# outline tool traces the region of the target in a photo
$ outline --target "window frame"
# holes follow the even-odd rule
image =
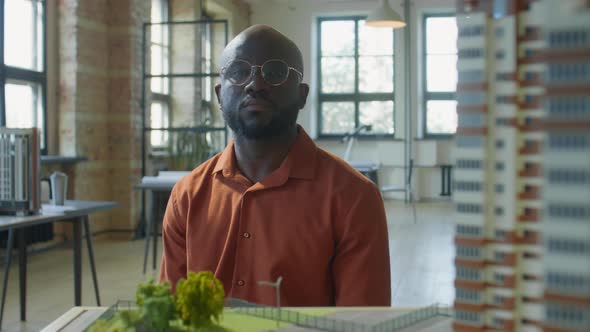
[[[456,13],[450,12],[442,12],[438,13],[424,13],[422,16],[422,52],[421,56],[422,74],[422,113],[423,117],[422,126],[423,137],[426,139],[452,139],[456,133],[452,134],[428,133],[428,118],[427,105],[428,101],[435,100],[445,101],[450,100],[457,101],[457,91],[453,92],[428,92],[427,81],[428,71],[427,60],[428,54],[427,49],[428,45],[427,44],[428,39],[426,26],[428,18],[453,17],[457,17]]]
[[[359,91],[359,21],[367,19],[364,15],[352,15],[348,16],[323,16],[317,18],[317,50],[316,54],[317,72],[317,110],[316,114],[318,139],[339,140],[345,137],[347,133],[338,134],[322,133],[323,118],[322,105],[325,102],[354,102],[354,128],[358,128],[360,124],[360,114],[359,103],[365,101],[393,101],[393,134],[376,133],[369,133],[362,131],[355,137],[360,140],[371,139],[394,139],[396,136],[395,119],[396,115],[395,88],[395,79],[396,75],[395,66],[395,32],[392,33],[393,51],[392,55],[393,65],[393,75],[392,80],[394,88],[392,92],[386,92],[368,93]],[[322,52],[321,23],[327,21],[354,21],[355,25],[354,45],[355,79],[355,83],[354,92],[348,93],[322,93],[322,68],[321,64],[322,56]]]
[[[5,48],[5,0],[0,0],[0,127],[6,126],[6,85],[8,81],[19,81],[39,86],[41,96],[41,110],[36,110],[42,112],[42,123],[41,152],[42,155],[46,155],[48,151],[48,141],[47,98],[47,1],[43,0],[34,0],[40,3],[43,11],[41,19],[42,27],[42,41],[41,45],[42,51],[42,67],[40,71],[10,66],[5,63],[5,58],[4,54]],[[32,52],[38,53],[36,49]],[[38,117],[38,113],[34,115]]]

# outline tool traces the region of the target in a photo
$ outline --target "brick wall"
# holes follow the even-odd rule
[[[59,154],[88,156],[89,161],[78,164],[75,168],[75,183],[71,197],[84,200],[115,200],[123,207],[108,213],[93,215],[93,231],[107,229],[132,229],[136,223],[140,196],[132,190],[132,185],[138,182],[140,174],[141,126],[140,100],[141,96],[141,27],[149,12],[149,2],[141,0],[65,0],[59,2],[59,32],[60,36],[59,59],[60,64],[59,95]]]
[[[57,128],[58,154],[69,156],[86,156],[89,160],[67,169],[74,182],[69,197],[81,200],[109,200],[119,202],[121,208],[105,213],[91,215],[93,231],[110,230],[133,230],[139,220],[140,206],[140,194],[132,189],[133,185],[139,183],[141,174],[141,137],[142,129],[140,104],[141,100],[142,24],[150,20],[150,1],[142,0],[62,0],[57,2],[59,44],[57,48],[59,67],[57,114]],[[245,28],[249,19],[249,6],[241,1],[210,0],[224,8],[228,13],[214,18],[226,18],[235,23],[230,23],[230,37]],[[200,15],[200,0],[171,0],[173,19],[197,19]],[[178,81],[179,90],[183,84],[194,91],[199,90],[193,85]],[[184,50],[177,49],[178,57],[183,55]],[[221,49],[215,49],[215,55],[219,55]],[[196,92],[190,95],[193,101]]]

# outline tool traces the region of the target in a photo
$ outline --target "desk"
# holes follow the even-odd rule
[[[12,258],[12,251],[16,234],[19,262],[19,275],[20,309],[21,321],[26,321],[26,279],[27,257],[25,240],[26,228],[30,226],[55,222],[69,222],[73,224],[74,280],[74,302],[76,306],[81,305],[81,281],[82,257],[81,253],[82,239],[82,227],[84,227],[97,304],[100,305],[100,300],[89,224],[88,217],[90,213],[109,210],[118,207],[118,203],[105,201],[66,201],[63,209],[53,208],[48,207],[37,215],[23,216],[0,216],[0,230],[8,230],[7,248],[6,252],[2,295],[0,307],[0,330],[1,327],[5,303],[9,272]]]
[[[382,319],[386,319],[404,316],[420,308],[373,307],[291,307],[286,307],[282,309],[305,314],[317,314],[321,317],[342,320],[364,321],[368,323],[377,323]],[[67,332],[82,331],[87,328],[102,314],[106,311],[107,307],[74,307],[45,327],[41,332]],[[274,320],[268,320],[265,325],[258,325],[258,329],[253,327],[255,319],[259,324],[263,320],[250,316],[244,316],[232,308],[225,308],[224,313],[221,317],[221,325],[232,331],[239,331],[247,329],[250,331],[257,330],[271,331],[276,329]],[[409,322],[403,329],[394,329],[407,332],[413,331],[448,332],[452,331],[452,309],[447,307],[440,307],[440,315],[416,322]],[[281,322],[280,331],[289,330],[289,324]],[[331,329],[323,329],[305,328],[305,331],[331,331]],[[304,327],[291,327],[298,330]]]
[[[148,191],[148,203],[147,214],[145,224],[145,244],[143,268],[143,273],[146,274],[147,263],[149,251],[150,238],[153,238],[152,267],[155,271],[157,263],[157,242],[158,238],[157,225],[155,221],[155,215],[154,210],[156,206],[156,193],[162,194],[166,194],[169,196],[172,189],[176,183],[176,181],[169,181],[171,182],[144,183],[136,185],[133,188],[137,190]]]

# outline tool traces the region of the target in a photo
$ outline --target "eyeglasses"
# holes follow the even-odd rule
[[[298,70],[288,65],[285,61],[278,59],[269,59],[261,65],[253,65],[244,60],[233,60],[221,69],[221,73],[225,79],[229,81],[232,85],[241,86],[247,83],[256,71],[254,69],[259,67],[263,78],[265,82],[273,86],[278,86],[286,82],[289,76],[290,70],[292,70],[298,74],[300,82],[304,75]]]

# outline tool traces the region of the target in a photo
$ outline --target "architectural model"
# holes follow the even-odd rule
[[[458,80],[457,95],[459,119],[455,150],[456,254],[456,296],[453,329],[457,331],[590,331],[590,2],[574,0],[563,1],[543,0],[508,0],[458,1]]]

